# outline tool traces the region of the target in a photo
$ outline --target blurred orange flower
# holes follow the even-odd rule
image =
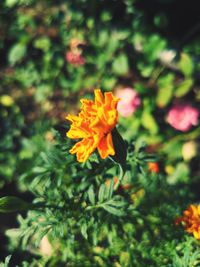
[[[184,225],[185,230],[189,233],[193,234],[196,239],[200,240],[200,205],[196,205],[192,204],[193,205],[189,205],[189,207],[183,212],[183,216],[176,219],[175,223],[178,224],[183,223]]]
[[[159,173],[160,171],[159,166],[157,162],[148,162],[148,168],[150,172]]]
[[[86,99],[81,99],[82,108],[78,115],[79,116],[69,115],[65,118],[71,122],[72,122],[71,129],[66,133],[67,137],[74,139],[83,139],[75,144],[70,151],[71,154],[76,154],[78,162],[85,162],[94,151],[97,148],[100,155],[102,159],[106,158],[110,155],[115,155],[113,144],[111,131],[115,128],[117,121],[118,117],[118,113],[116,108],[118,103],[119,99],[115,98],[111,92],[107,92],[103,95],[100,89],[96,89],[94,92],[95,97],[94,101]]]

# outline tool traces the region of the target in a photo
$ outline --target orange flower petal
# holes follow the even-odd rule
[[[95,98],[95,105],[100,106],[104,104],[104,98],[102,93],[100,89],[96,89],[94,90]]]
[[[200,232],[198,231],[194,231],[193,234],[196,239],[200,239]]]
[[[77,116],[69,114],[66,118],[68,120],[73,123],[77,123],[80,122],[80,118]]]
[[[110,109],[115,109],[117,106],[117,104],[120,99],[115,97],[114,96],[111,92],[106,92],[105,95],[105,103],[106,107],[108,107]]]
[[[75,144],[69,152],[72,154],[76,154],[78,162],[85,162],[93,152],[94,151],[96,147],[96,142],[92,139],[94,138],[86,138],[88,139],[83,139],[83,140]]]
[[[85,129],[80,127],[72,126],[68,132],[67,131],[66,136],[72,139],[77,139],[86,138],[90,137],[90,133]]]
[[[86,123],[84,123],[82,119],[80,117],[71,115],[69,115],[65,118],[68,120],[72,122],[73,123],[69,131],[66,133],[67,137],[74,139],[84,138],[88,138],[90,136],[90,132],[89,128],[88,128]]]
[[[98,147],[98,151],[102,159],[104,159],[110,155],[114,155],[115,153],[113,145],[112,137],[111,133],[109,133],[104,137],[103,137],[99,143],[97,149]]]

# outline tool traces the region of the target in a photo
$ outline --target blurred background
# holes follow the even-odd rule
[[[127,140],[135,139],[145,141],[148,145],[148,151],[158,153],[161,158],[159,163],[161,171],[167,176],[168,182],[174,184],[180,181],[187,183],[191,176],[193,180],[193,190],[197,197],[200,192],[198,179],[199,175],[199,138],[200,128],[198,122],[199,117],[200,87],[200,21],[198,1],[158,0],[112,0],[108,1],[104,0],[95,1],[91,0],[46,1],[38,0],[1,0],[0,5],[0,149],[0,197],[7,195],[17,195],[27,200],[33,199],[31,193],[27,193],[27,186],[24,180],[24,176],[34,165],[39,154],[54,142],[54,129],[65,135],[66,115],[69,111],[76,113],[79,108],[79,100],[82,96],[90,98],[95,88],[100,88],[104,91],[112,91],[122,99],[118,107],[120,116],[119,121],[119,128],[123,136]],[[0,214],[0,258],[4,259],[8,254],[8,241],[5,235],[6,229],[16,226],[15,214],[7,215]]]

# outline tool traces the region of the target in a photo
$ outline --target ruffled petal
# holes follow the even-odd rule
[[[115,97],[112,92],[106,92],[105,95],[105,106],[109,109],[116,109],[117,105],[117,103],[118,103],[120,99]]]
[[[67,137],[73,139],[78,139],[87,138],[91,135],[90,132],[88,132],[86,128],[82,127],[79,126],[79,127],[73,125],[70,129],[66,134]]]
[[[98,142],[97,138],[91,138],[93,137],[85,139],[75,144],[69,152],[72,154],[76,154],[78,162],[85,162],[94,151],[96,149],[97,143]]]
[[[69,114],[70,115],[66,116],[66,120],[68,120],[73,123],[79,123],[80,121],[80,120],[79,116],[77,116]]]
[[[94,102],[91,100],[85,99],[81,99],[80,101],[82,105],[81,104],[81,109],[85,111],[92,109],[94,105]]]
[[[100,89],[96,89],[94,90],[95,100],[95,105],[99,106],[98,107],[104,104],[104,97]]]
[[[98,149],[98,151],[102,159],[104,159],[110,155],[115,155],[115,153],[113,145],[112,137],[111,133],[109,133],[104,137],[102,138],[97,147]]]
[[[74,139],[88,138],[91,134],[90,129],[88,127],[87,123],[84,122],[79,116],[69,115],[65,118],[68,120],[72,122],[71,128],[70,129],[66,134],[67,137]]]

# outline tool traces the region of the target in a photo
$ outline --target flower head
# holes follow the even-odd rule
[[[155,173],[159,173],[160,171],[160,170],[159,166],[157,162],[148,162],[148,167],[149,171]]]
[[[159,56],[160,61],[165,65],[167,66],[171,64],[176,55],[176,52],[173,50],[165,50],[161,52]]]
[[[103,160],[110,155],[115,155],[115,152],[112,139],[112,131],[115,127],[117,122],[118,117],[118,113],[116,108],[118,103],[119,99],[115,98],[111,92],[106,92],[103,96],[101,90],[97,89],[94,91],[95,97],[95,101],[84,99],[81,100],[82,107],[78,115],[79,116],[69,115],[65,118],[72,122],[71,128],[67,133],[67,137],[74,139],[83,139],[75,144],[70,151],[71,154],[76,154],[78,162],[85,162],[88,158],[94,151],[97,148],[100,155]]]
[[[198,123],[199,112],[197,109],[193,107],[188,104],[176,104],[178,105],[173,106],[169,112],[168,113],[167,118],[167,122],[174,128],[181,131],[185,132],[189,130],[192,126],[196,126]]]
[[[141,101],[138,94],[134,89],[130,88],[126,88],[122,89],[118,89],[116,93],[116,96],[120,98],[120,100],[118,104],[117,108],[120,114],[124,117],[128,117],[132,115],[137,109],[141,103]]]
[[[182,154],[183,158],[185,161],[189,161],[194,157],[197,155],[198,151],[198,144],[194,141],[189,141],[185,143],[184,142],[182,149]]]
[[[183,212],[183,216],[176,219],[176,224],[178,224],[183,223],[184,225],[185,230],[189,233],[193,234],[196,239],[200,239],[200,205],[196,205],[192,204],[193,205],[189,205],[189,207]]]
[[[8,95],[2,95],[0,98],[0,104],[1,104],[6,107],[9,107],[13,105],[14,103],[14,101],[12,97]]]
[[[68,51],[66,54],[66,61],[71,64],[75,66],[80,66],[85,64],[85,58],[80,54],[82,53],[78,52]]]

